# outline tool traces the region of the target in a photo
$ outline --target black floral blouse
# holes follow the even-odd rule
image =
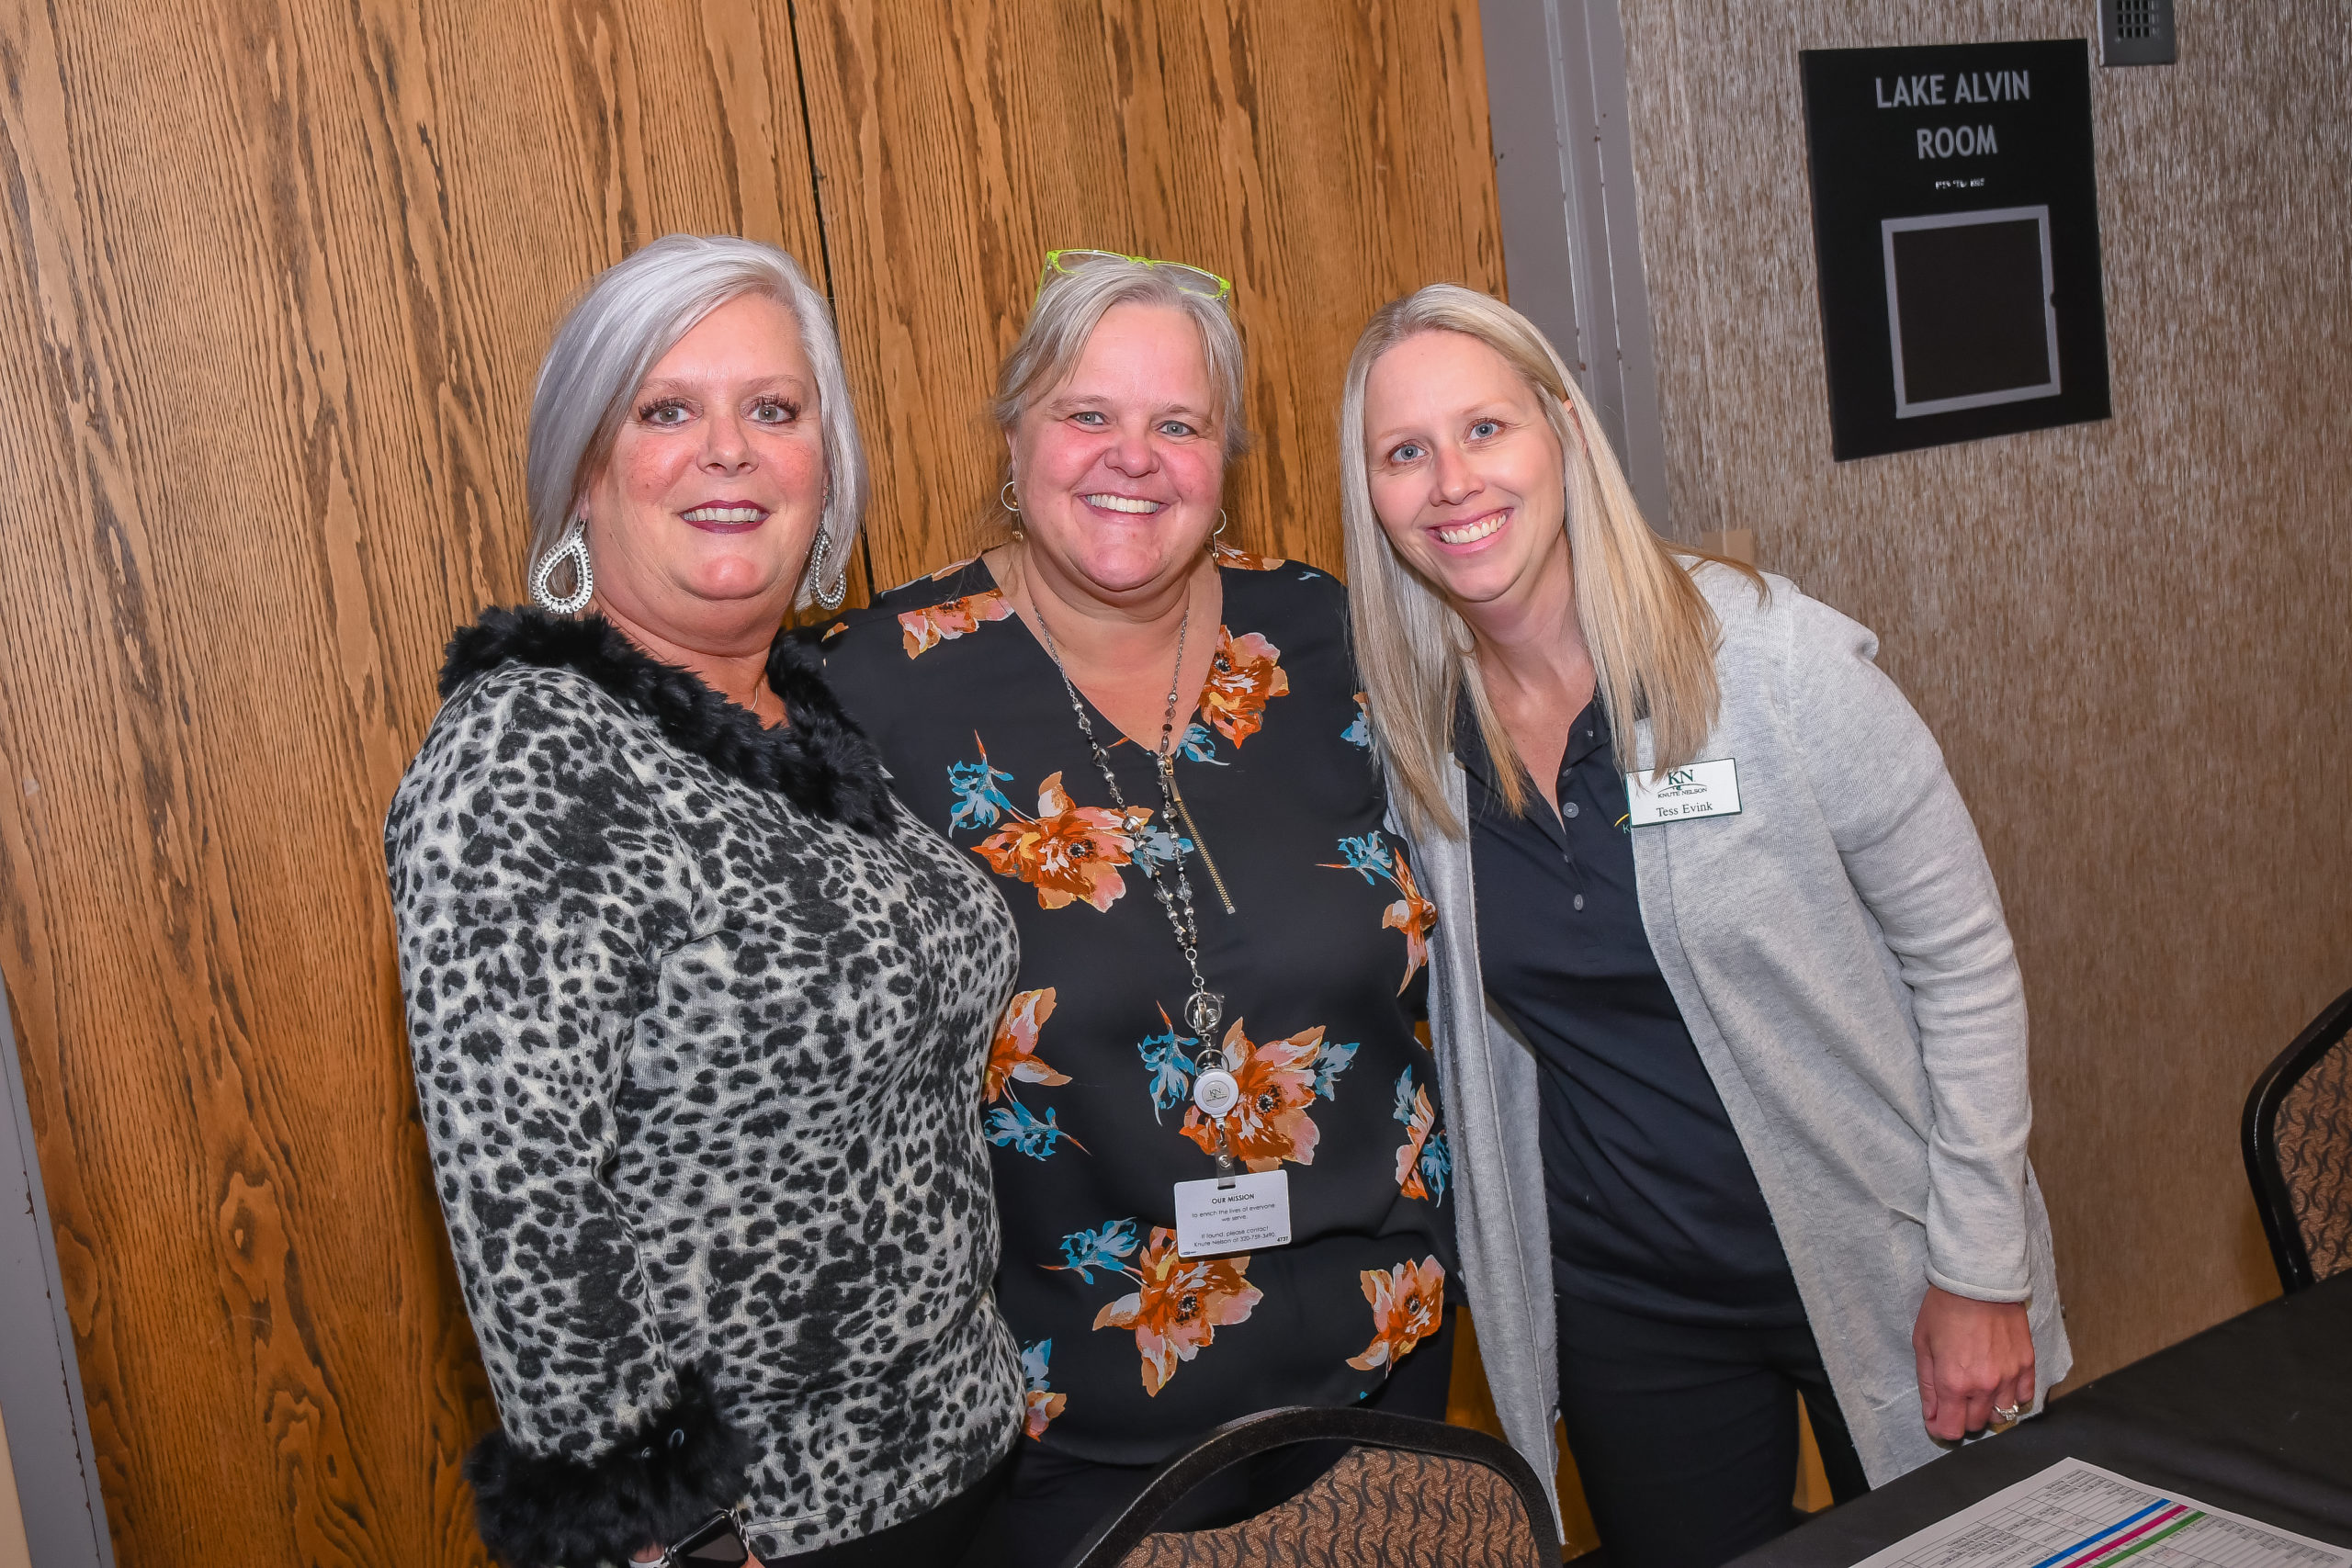
[[[1153,1463],[1219,1423],[1264,1407],[1353,1403],[1440,1325],[1453,1243],[1448,1149],[1437,1111],[1432,1058],[1415,1038],[1434,908],[1418,891],[1403,846],[1383,831],[1384,798],[1347,650],[1344,588],[1315,569],[1222,551],[1224,619],[1212,673],[1180,744],[1177,784],[1193,823],[1167,822],[1151,756],[1091,711],[1130,809],[1115,809],[1052,661],[978,561],[892,592],[823,632],[829,684],[879,746],[902,801],[998,874],[1021,933],[1020,974],[979,1087],[1003,1224],[999,1300],[1021,1346],[1030,1438],[1081,1460]],[[1251,1255],[1185,1260],[1176,1253],[1173,1184],[1215,1176],[1216,1132],[1192,1106],[1192,1077],[1214,1044],[1238,1054],[1242,1107],[1227,1120],[1236,1156],[1253,1171],[1287,1170],[1294,1241]],[[1190,1038],[1180,1021],[1190,976],[1146,872],[1182,858],[1194,892],[1204,979],[1226,998],[1222,1041]],[[1189,832],[1197,829],[1234,905],[1228,916]]]

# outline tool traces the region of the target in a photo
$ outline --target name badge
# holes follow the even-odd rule
[[[1629,826],[1637,827],[1704,817],[1737,815],[1741,810],[1736,759],[1724,758],[1696,762],[1668,772],[1653,784],[1648,773],[1627,773]]]
[[[1228,1179],[1214,1178],[1174,1184],[1179,1256],[1188,1259],[1284,1246],[1292,1239],[1286,1171],[1238,1175]]]

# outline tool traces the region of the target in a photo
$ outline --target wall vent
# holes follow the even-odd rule
[[[2172,0],[2098,0],[2102,64],[2108,67],[2169,64],[2177,59]]]

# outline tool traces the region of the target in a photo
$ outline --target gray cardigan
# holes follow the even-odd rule
[[[1924,1428],[1910,1333],[1927,1284],[1978,1299],[2028,1302],[2041,1391],[2069,1371],[2046,1213],[2025,1155],[2030,1114],[2022,984],[1987,862],[1934,739],[1874,660],[1873,634],[1776,577],[1763,604],[1745,577],[1704,564],[1693,575],[1720,619],[1721,715],[1698,760],[1736,759],[1740,813],[1633,829],[1643,921],[1656,957],[1758,1179],[1868,1478],[1878,1485],[1944,1451]],[[1460,1258],[1486,1368],[1507,1436],[1541,1472],[1553,1474],[1556,1372],[1548,1226],[1539,1147],[1537,1062],[1485,997],[1479,971],[1469,841],[1430,834],[1417,848],[1422,887],[1441,909],[1433,943],[1430,1018],[1455,1149]],[[1448,802],[1464,820],[1466,784],[1457,765],[1444,775]],[[1639,767],[1654,761],[1649,723],[1634,726]]]

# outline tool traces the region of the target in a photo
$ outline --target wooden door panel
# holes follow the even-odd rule
[[[1333,0],[1275,7],[683,0],[516,6],[223,0],[158,11],[112,0],[53,8],[0,0],[0,174],[9,187],[0,340],[0,940],[116,1547],[123,1563],[243,1561],[382,1565],[479,1562],[459,1459],[492,1415],[449,1269],[410,1089],[378,838],[383,806],[435,707],[433,681],[450,626],[522,592],[521,433],[546,333],[585,278],[661,231],[738,231],[781,242],[836,293],[878,474],[872,559],[891,581],[970,548],[996,468],[979,409],[1048,245],[1078,242],[1197,260],[1234,276],[1255,350],[1250,407],[1262,446],[1237,473],[1232,511],[1245,543],[1338,563],[1330,417],[1344,354],[1370,308],[1431,276],[1500,282],[1471,0],[1369,9]]]
[[[0,101],[9,268],[0,286],[0,909],[28,1084],[117,1551],[123,1563],[241,1561],[396,1565],[479,1561],[458,1460],[492,1416],[442,1240],[410,1090],[378,838],[384,804],[433,711],[439,649],[454,623],[521,594],[521,439],[528,394],[549,327],[585,278],[660,231],[741,231],[782,242],[823,278],[786,2],[513,6],[224,3],[162,11],[113,0],[54,8],[0,6],[10,86]]]
[[[1367,6],[1355,0],[1293,0],[1284,4],[1050,3],[1039,0],[841,0],[796,9],[837,305],[878,478],[868,549],[877,582],[897,583],[970,553],[991,537],[1003,445],[984,413],[997,363],[1024,321],[1046,250],[1081,245],[1191,261],[1232,278],[1251,355],[1248,412],[1261,444],[1227,483],[1234,533],[1247,547],[1340,565],[1334,417],[1346,355],[1368,314],[1387,299],[1439,277],[1499,289],[1502,274],[1475,0]]]

